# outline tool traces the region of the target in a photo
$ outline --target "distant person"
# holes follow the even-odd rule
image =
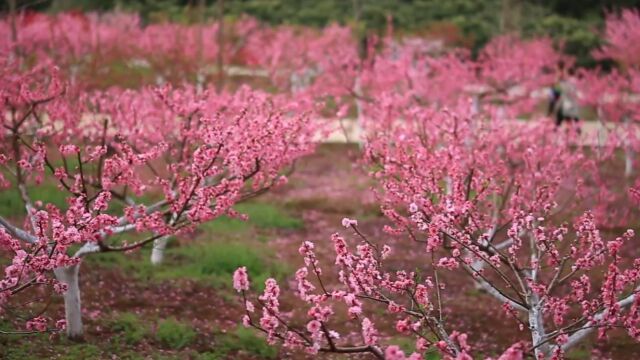
[[[569,70],[567,71],[564,65],[564,62],[560,61],[558,65],[558,78],[551,90],[551,97],[549,105],[548,114],[550,116],[555,115],[555,122],[557,127],[561,126],[564,121],[572,122],[579,122],[579,108],[575,97],[577,91],[573,79],[573,71]]]

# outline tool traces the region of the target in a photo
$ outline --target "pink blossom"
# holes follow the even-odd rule
[[[522,343],[519,342],[514,344],[501,355],[497,360],[522,360],[524,357],[524,348]]]
[[[320,322],[316,320],[313,320],[308,323],[307,324],[307,330],[311,333],[318,333],[321,329],[321,324]]]
[[[233,281],[233,285],[235,289],[239,292],[243,291],[247,291],[249,288],[249,282],[246,267],[240,267],[234,272]]]
[[[374,328],[373,324],[369,319],[365,317],[362,321],[362,334],[366,345],[372,345],[376,344],[378,339],[377,334],[378,334],[376,329]]]
[[[74,145],[64,145],[60,146],[59,150],[61,154],[66,156],[75,154],[79,152],[79,150],[78,146]]]
[[[404,360],[407,358],[406,357],[403,351],[396,345],[391,345],[386,348],[385,353],[385,360]]]
[[[346,228],[349,228],[353,226],[357,226],[358,225],[357,220],[347,218],[343,218],[342,221],[342,226]]]

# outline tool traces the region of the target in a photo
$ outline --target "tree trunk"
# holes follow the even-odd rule
[[[57,279],[61,282],[67,284],[68,288],[63,296],[64,298],[66,326],[66,333],[68,338],[76,340],[82,339],[83,335],[82,313],[81,304],[79,282],[79,272],[80,264],[78,264],[73,266],[64,268],[59,268],[54,271]]]
[[[152,249],[151,258],[151,263],[154,265],[158,265],[162,263],[164,258],[164,254],[169,237],[165,236],[154,241],[154,245]]]
[[[628,117],[625,117],[623,121],[624,123],[624,136],[625,136],[624,140],[625,162],[625,177],[629,178],[633,175],[634,169],[634,151],[632,145],[632,140],[630,139],[631,133],[634,130],[630,121]]]
[[[205,18],[206,4],[205,0],[199,0],[197,14],[198,12],[198,22],[200,26],[199,30],[197,34],[197,61],[196,86],[196,90],[198,94],[201,94],[204,90],[205,77],[203,72],[205,64],[204,59],[204,34],[203,34],[205,23]]]
[[[354,88],[354,92],[357,96],[356,100],[356,108],[357,112],[355,126],[354,126],[356,138],[359,138],[358,143],[360,149],[364,148],[363,147],[364,141],[361,134],[361,130],[364,129],[363,119],[364,117],[364,106],[363,102],[360,97],[362,96],[362,91],[361,78],[359,74],[355,79]]]
[[[632,149],[628,146],[626,146],[625,149],[625,177],[630,178],[633,174],[633,169],[634,153]]]
[[[17,4],[16,0],[8,0],[9,8],[10,23],[11,35],[11,39],[14,44],[17,42],[17,29],[16,22]]]
[[[520,22],[521,24],[521,14],[522,10],[521,1],[517,0],[502,0],[500,23],[500,32],[507,33],[518,33]]]
[[[471,114],[475,115],[480,113],[481,109],[481,103],[480,96],[478,95],[473,95],[472,99],[471,110]]]
[[[160,74],[156,74],[156,81],[155,81],[157,86],[159,86],[164,85],[166,81],[163,75]]]
[[[16,22],[17,12],[17,4],[16,0],[8,0],[9,8],[9,18],[11,34],[12,49],[9,55],[17,60],[21,60],[21,53],[20,49],[18,45],[18,31]]]
[[[219,27],[217,35],[218,50],[217,59],[217,65],[218,75],[217,88],[220,92],[224,87],[225,78],[224,61],[224,49],[225,45],[224,32],[224,0],[218,0],[217,5],[218,14],[219,20]]]
[[[546,340],[546,336],[543,324],[542,313],[539,307],[540,306],[537,301],[537,295],[533,294],[530,296],[535,297],[534,304],[529,311],[529,321],[530,329],[531,333],[532,343],[535,348],[534,353],[536,358],[546,359],[548,352],[548,346],[542,343]]]

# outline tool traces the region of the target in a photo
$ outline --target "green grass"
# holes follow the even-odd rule
[[[127,360],[145,360],[145,356],[141,354],[134,350],[127,350],[123,352],[121,351],[117,351],[118,357],[118,359]]]
[[[239,266],[246,266],[251,277],[254,287],[258,290],[262,290],[265,280],[270,277],[281,279],[288,275],[289,269],[285,265],[273,260],[273,253],[264,244],[257,242],[228,241],[224,237],[219,237],[210,241],[203,241],[185,246],[171,247],[166,250],[165,262],[158,266],[152,266],[149,259],[150,249],[145,249],[133,254],[111,253],[102,253],[93,255],[86,258],[88,262],[105,267],[121,269],[124,273],[130,273],[142,281],[161,281],[171,279],[192,279],[219,288],[231,287],[233,273]]]
[[[248,215],[249,221],[244,221],[223,216],[202,226],[204,231],[216,233],[236,233],[248,231],[251,227],[256,227],[260,229],[297,229],[302,227],[303,223],[301,219],[293,217],[283,210],[273,205],[264,203],[252,202],[248,202],[235,205],[234,209],[240,213]]]
[[[269,230],[276,229],[290,229],[302,226],[302,221],[289,215],[284,211],[272,205],[260,203],[245,203],[238,206],[238,211],[249,214],[251,218],[248,222],[226,217],[222,217],[202,226],[203,233],[195,240],[191,241],[188,245],[178,246],[178,242],[174,239],[169,242],[170,246],[166,249],[165,262],[159,266],[150,265],[150,246],[132,254],[112,253],[102,253],[89,256],[85,261],[101,266],[120,269],[135,276],[142,281],[152,280],[159,281],[170,279],[193,279],[218,288],[230,287],[233,272],[240,266],[246,266],[256,289],[261,290],[266,279],[270,277],[282,279],[290,270],[283,264],[274,260],[274,254],[265,244],[273,235]],[[124,236],[130,242],[136,239]]]
[[[565,354],[565,358],[570,360],[589,359],[591,356],[591,351],[587,349],[583,348],[576,348],[570,350]]]
[[[250,231],[252,227],[250,223],[237,219],[233,219],[226,216],[222,216],[212,221],[203,224],[199,227],[206,233],[211,234],[244,235],[246,235]]]
[[[15,347],[13,348],[7,348],[0,351],[0,358],[7,360],[25,360],[38,359],[30,353],[28,348],[22,347]]]
[[[55,205],[60,208],[66,208],[66,198],[68,194],[67,192],[59,190],[55,184],[46,182],[38,186],[29,186],[28,191],[29,195],[33,201],[41,201],[45,204],[50,203]],[[12,188],[0,191],[0,215],[6,217],[21,217],[25,215],[25,210],[23,202],[18,191],[13,186]]]
[[[395,337],[391,339],[390,338],[389,342],[391,345],[395,345],[399,346],[401,350],[405,352],[405,354],[410,354],[414,352],[415,350],[415,345],[416,341],[414,337]]]
[[[38,360],[47,358],[51,358],[55,353],[55,359],[66,360],[89,359],[99,359],[103,358],[104,352],[97,344],[81,343],[68,340],[63,336],[52,340],[50,333],[38,333],[40,334],[20,335],[15,334],[5,335],[0,334],[0,359],[7,360]],[[0,330],[9,331],[13,331],[20,330],[12,327],[10,323],[0,319]]]
[[[21,346],[20,341],[25,338],[23,335],[7,334],[0,334],[0,359],[13,360],[23,360],[40,359],[26,346]],[[12,326],[12,324],[5,320],[0,319],[0,330],[9,332],[19,330]],[[31,336],[33,339],[38,340],[42,338],[41,334]]]
[[[45,205],[52,204],[62,210],[67,210],[67,198],[72,195],[65,190],[59,189],[56,183],[48,181],[36,186],[28,186],[27,190],[30,197],[33,202],[40,201]],[[15,187],[0,191],[0,216],[13,218],[18,217],[22,218],[25,214],[24,204],[19,193]],[[125,204],[117,199],[113,199],[110,203],[106,213],[117,215],[122,215]],[[142,197],[133,199],[142,201],[144,203],[152,203],[158,200],[157,196],[146,194]]]
[[[181,260],[181,266],[174,266],[168,270],[160,275],[172,278],[187,278],[205,281],[216,287],[225,287],[231,284],[233,272],[240,266],[246,266],[256,289],[262,289],[265,280],[270,277],[281,279],[288,273],[288,269],[283,265],[274,261],[269,261],[273,254],[268,249],[241,243],[229,243],[217,242],[215,243],[205,243],[177,248],[172,252]]]
[[[91,344],[70,344],[65,347],[64,355],[58,358],[64,360],[93,359],[97,359],[101,357],[102,352],[98,346]]]
[[[190,325],[182,323],[172,318],[164,320],[162,320],[158,325],[156,332],[156,340],[165,347],[176,350],[181,349],[191,344],[195,340],[197,335],[193,328]]]
[[[201,360],[210,360],[231,358],[229,354],[241,351],[257,357],[261,359],[276,359],[278,354],[278,348],[268,344],[265,339],[252,329],[248,329],[243,327],[237,327],[233,332],[216,334],[216,342],[215,351],[202,354],[196,359]]]
[[[117,333],[120,340],[127,344],[132,345],[140,343],[148,334],[148,330],[144,324],[135,313],[121,313],[111,320],[109,325],[112,330]]]

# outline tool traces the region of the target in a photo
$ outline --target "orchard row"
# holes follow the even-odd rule
[[[293,323],[279,305],[280,287],[273,278],[266,281],[264,293],[254,298],[246,269],[240,267],[232,279],[246,313],[241,322],[265,333],[269,342],[310,352],[369,353],[381,359],[419,359],[431,352],[452,359],[472,359],[473,345],[466,333],[447,322],[447,302],[441,293],[446,286],[444,273],[461,272],[514,320],[509,325],[523,337],[506,349],[500,359],[557,358],[594,333],[604,339],[610,330],[622,328],[635,340],[640,340],[640,260],[633,251],[635,241],[633,229],[611,236],[598,229],[636,227],[638,191],[633,158],[640,146],[634,122],[640,114],[640,14],[628,11],[608,18],[605,44],[596,55],[616,60],[620,66],[611,72],[572,68],[572,61],[548,39],[495,38],[474,58],[464,49],[451,49],[434,41],[394,38],[392,29],[383,37],[370,36],[359,43],[347,27],[333,26],[320,31],[284,27],[266,28],[247,18],[236,22],[221,42],[217,25],[139,25],[137,18],[123,15],[35,15],[0,24],[3,35],[0,91],[3,139],[0,143],[1,191],[16,192],[24,205],[10,218],[0,217],[0,246],[9,259],[0,282],[0,309],[30,306],[29,298],[52,290],[64,298],[65,320],[42,313],[19,324],[27,332],[64,330],[72,339],[83,336],[81,294],[78,279],[83,257],[102,252],[127,252],[153,245],[151,261],[160,264],[168,241],[222,215],[244,218],[232,206],[287,182],[285,174],[296,159],[313,152],[316,140],[338,126],[333,120],[353,116],[364,131],[363,161],[375,183],[381,211],[390,221],[384,233],[411,243],[415,253],[425,256],[421,268],[388,266],[388,261],[405,257],[384,239],[371,239],[358,228],[357,220],[343,219],[350,236],[332,235],[336,261],[325,265],[318,259],[316,245],[306,241],[298,249],[305,263],[295,274],[296,292],[306,324]],[[570,101],[590,109],[612,131],[594,147],[582,146],[585,135],[574,123],[559,130],[543,111],[547,90],[558,83],[571,85],[573,98],[565,85],[560,109],[568,116]],[[158,76],[175,84],[126,90],[115,87],[96,89],[91,81],[114,61],[145,63]],[[179,72],[201,74],[214,59],[229,68],[230,63],[266,73],[270,92],[246,86],[213,88],[203,74],[191,85]],[[415,341],[415,352],[410,355],[384,343],[376,326],[381,316],[394,323],[396,332]],[[67,194],[67,206],[59,207],[32,196],[33,189],[51,183]],[[338,324],[351,326],[359,337],[333,329]],[[626,159],[624,171],[614,166],[622,150]]]

